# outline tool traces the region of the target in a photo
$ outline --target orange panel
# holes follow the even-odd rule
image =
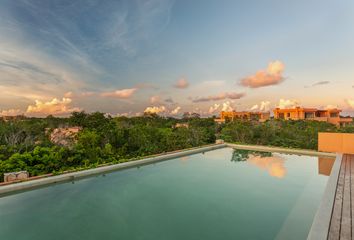
[[[344,133],[319,133],[318,136],[318,151],[328,152],[332,152],[345,153],[354,154],[354,134]]]
[[[342,135],[335,133],[318,133],[318,149],[319,151],[328,152],[341,152],[342,150],[342,143],[343,139]]]
[[[354,154],[354,134],[345,133],[347,134],[343,134],[343,146],[342,148],[344,153],[347,153]]]

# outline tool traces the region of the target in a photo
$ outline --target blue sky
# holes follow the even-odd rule
[[[268,110],[277,106],[286,107],[297,105],[312,107],[340,107],[347,113],[352,113],[354,106],[354,27],[354,2],[349,0],[337,1],[320,0],[308,1],[283,1],[279,0],[261,1],[216,1],[206,0],[194,1],[180,0],[172,1],[154,0],[144,1],[50,0],[1,0],[0,5],[0,110],[1,115],[23,113],[30,115],[64,115],[74,110],[101,111],[110,113],[135,115],[149,110],[166,115],[178,115],[186,111],[197,111],[204,115],[216,114],[221,110]]]

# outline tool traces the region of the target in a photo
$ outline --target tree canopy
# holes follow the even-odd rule
[[[44,118],[20,118],[9,121],[0,121],[0,181],[3,177],[3,173],[22,170],[27,170],[31,176],[49,173],[55,173],[69,170],[93,167],[101,164],[122,162],[150,155],[214,143],[217,138],[221,138],[227,142],[276,146],[309,149],[317,149],[317,132],[354,132],[354,126],[338,128],[331,124],[325,122],[309,121],[288,121],[271,119],[263,123],[241,120],[228,122],[221,125],[215,123],[213,118],[202,118],[197,114],[187,113],[180,119],[149,114],[138,117],[111,117],[99,112],[90,113],[80,112],[75,112],[68,118],[59,118],[52,116]],[[71,146],[63,146],[55,145],[50,139],[51,131],[55,128],[70,127],[75,126],[81,128]],[[178,128],[176,123],[183,123]]]

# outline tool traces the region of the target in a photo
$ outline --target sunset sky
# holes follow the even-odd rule
[[[282,107],[302,106],[323,108],[336,107],[343,109],[345,115],[354,113],[354,0],[301,0],[295,1],[273,0],[266,1],[234,0],[176,0],[106,1],[92,0],[0,0],[0,115],[25,114],[29,116],[44,116],[51,114],[62,116],[78,110],[107,112],[113,115],[138,115],[146,111],[167,115],[178,116],[187,111],[198,112],[205,116],[217,114],[222,110],[268,110],[277,106]]]

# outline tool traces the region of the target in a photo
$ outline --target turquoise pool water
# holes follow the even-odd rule
[[[54,239],[87,239],[157,240],[262,239],[306,239],[308,233],[327,181],[332,159],[320,159],[316,157],[289,155],[274,153],[253,153],[226,148],[125,170],[80,180],[73,183],[65,183],[0,198],[0,239]]]

